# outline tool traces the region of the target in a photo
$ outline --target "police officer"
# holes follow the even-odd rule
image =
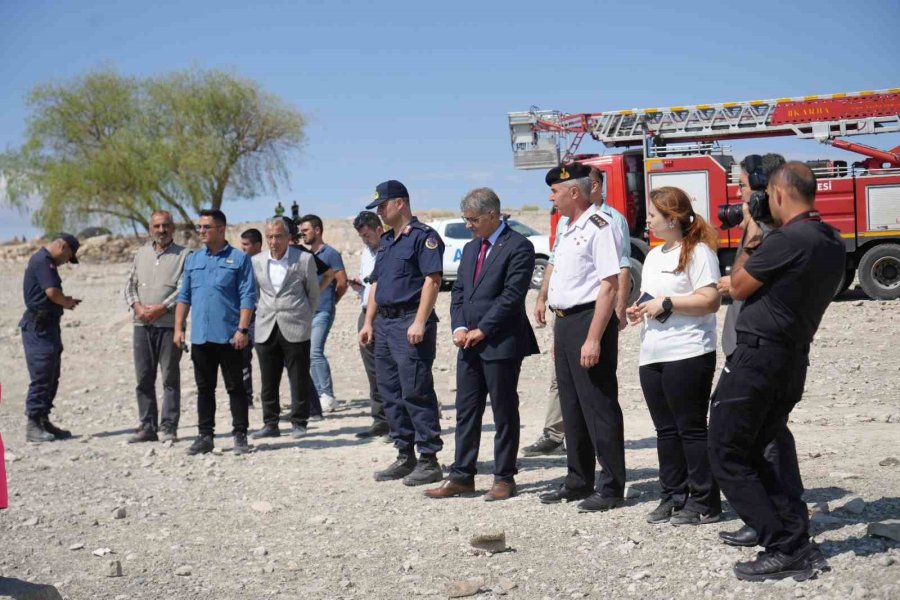
[[[375,474],[376,481],[402,479],[405,485],[414,486],[441,481],[442,472],[435,455],[441,448],[439,409],[431,371],[436,351],[437,318],[433,310],[441,284],[444,245],[438,233],[411,215],[409,195],[405,186],[395,179],[377,185],[374,201],[365,208],[377,208],[378,215],[390,229],[382,236],[371,276],[372,285],[365,323],[359,333],[360,345],[368,344],[374,333],[376,378],[390,427],[390,435],[398,451],[397,460],[386,469]],[[421,453],[418,462],[415,456],[416,445]]]
[[[58,271],[59,266],[66,263],[78,264],[76,254],[80,244],[72,234],[62,233],[48,245],[40,249],[30,258],[24,274],[23,291],[26,310],[19,323],[30,381],[26,401],[26,413],[27,417],[26,442],[39,443],[72,438],[71,432],[58,428],[50,422],[49,417],[58,388],[63,348],[61,337],[60,322],[64,309],[73,310],[82,301],[63,294],[61,278]]]
[[[564,424],[568,472],[563,486],[540,497],[543,504],[582,499],[577,508],[582,512],[605,511],[621,506],[623,502],[625,477],[623,415],[618,402],[617,365],[618,321],[614,313],[619,275],[619,251],[610,221],[591,201],[590,167],[575,163],[551,169],[545,178],[551,189],[551,199],[562,215],[569,218],[569,224],[556,245],[555,266],[549,282],[548,303],[557,318],[554,325],[555,366]],[[602,466],[598,490],[593,491],[597,458]]]
[[[748,239],[731,272],[730,293],[733,299],[746,301],[736,321],[737,345],[725,364],[712,400],[709,430],[709,447],[712,470],[729,502],[744,522],[758,534],[758,542],[766,549],[755,560],[737,563],[733,569],[738,579],[752,581],[787,578],[806,579],[812,575],[811,560],[817,559],[808,534],[809,523],[806,503],[783,482],[784,473],[798,469],[796,452],[793,446],[781,448],[780,469],[774,469],[764,458],[764,449],[785,430],[790,412],[802,396],[807,371],[809,346],[844,271],[845,248],[836,230],[823,223],[814,205],[817,180],[808,166],[791,161],[775,170],[769,178],[767,203],[775,229],[767,235],[756,235]],[[754,218],[763,219],[762,213],[750,211]]]

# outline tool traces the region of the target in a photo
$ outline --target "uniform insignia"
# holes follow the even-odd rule
[[[431,250],[434,250],[438,248],[438,243],[436,239],[432,236],[431,236],[427,238],[425,243],[425,247]]]
[[[411,231],[412,227],[411,225],[407,225],[403,230],[402,233],[403,235],[407,235]]]
[[[233,264],[234,262],[234,260],[232,259],[226,259],[225,262],[227,264]]]
[[[558,178],[561,180],[566,180],[570,178],[571,176],[565,168],[566,167],[561,167],[560,170]]]
[[[594,225],[601,229],[607,226],[609,223],[597,214],[593,214],[589,219]]]
[[[378,192],[376,191],[374,194],[374,200],[378,200],[380,197]]]

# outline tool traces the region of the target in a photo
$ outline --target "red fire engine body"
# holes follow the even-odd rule
[[[509,114],[515,166],[519,168],[547,168],[573,160],[593,166],[604,172],[606,201],[627,217],[631,231],[632,256],[642,262],[650,246],[659,242],[647,238],[645,226],[647,191],[669,185],[683,188],[692,199],[695,211],[720,230],[719,257],[723,269],[732,263],[741,233],[740,228],[720,229],[719,207],[742,202],[738,186],[740,165],[718,142],[733,139],[785,136],[813,139],[868,157],[859,162],[827,160],[807,162],[818,178],[817,208],[826,221],[839,230],[847,249],[846,275],[839,293],[849,287],[857,273],[864,292],[874,299],[900,299],[900,147],[887,152],[837,138],[843,136],[900,132],[900,87],[883,91],[666,108],[569,115],[553,111],[535,111]],[[618,154],[602,155],[574,154],[585,133],[609,147],[641,146]],[[574,138],[559,156],[569,137]],[[556,218],[550,230],[555,233]]]

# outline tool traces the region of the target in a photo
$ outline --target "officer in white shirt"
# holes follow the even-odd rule
[[[560,489],[541,495],[542,503],[579,500],[578,509],[583,512],[606,511],[623,505],[625,477],[623,415],[618,403],[617,360],[618,321],[614,313],[620,268],[616,242],[610,221],[591,201],[590,167],[575,163],[551,169],[545,179],[551,190],[550,198],[562,215],[569,218],[569,224],[556,245],[554,269],[549,282],[548,303],[557,318],[554,325],[555,365],[564,423],[568,472]],[[596,492],[593,487],[598,458],[602,467]]]
[[[375,265],[375,260],[381,237],[384,232],[380,218],[373,211],[361,211],[354,220],[353,225],[364,244],[361,257],[359,276],[348,280],[349,285],[359,294],[361,311],[358,317],[357,331],[361,330],[365,322],[365,316],[371,285],[369,278]],[[374,341],[364,346],[360,345],[360,353],[369,384],[371,408],[373,424],[367,429],[354,435],[360,439],[380,438],[384,441],[388,441],[389,427],[377,385],[374,358]]]

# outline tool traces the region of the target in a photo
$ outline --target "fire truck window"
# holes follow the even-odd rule
[[[449,223],[446,228],[446,237],[454,239],[471,239],[473,234],[466,227],[464,223]]]

